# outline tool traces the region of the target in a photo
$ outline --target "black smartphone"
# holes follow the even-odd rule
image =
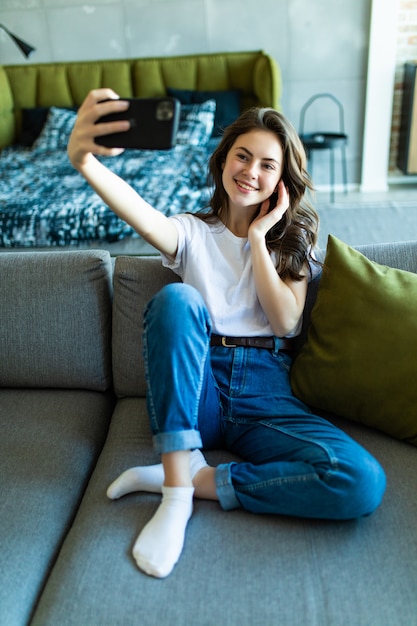
[[[129,102],[129,108],[125,111],[102,116],[96,123],[102,123],[120,120],[129,120],[131,129],[125,132],[113,133],[96,137],[95,143],[108,147],[161,150],[172,148],[175,144],[180,114],[180,101],[171,97],[162,98],[150,98],[122,99]]]

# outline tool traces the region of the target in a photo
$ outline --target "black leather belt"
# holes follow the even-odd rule
[[[213,334],[211,337],[211,346],[221,346],[230,348],[239,347],[251,347],[262,348],[271,350],[275,349],[275,338],[271,336],[267,337],[227,337]],[[280,338],[280,349],[289,351],[293,349],[293,340],[288,338]]]

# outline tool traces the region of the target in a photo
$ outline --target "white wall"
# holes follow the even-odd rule
[[[263,0],[259,2],[252,0],[0,0],[0,22],[38,49],[29,62],[63,61],[152,56],[263,49],[272,55],[280,65],[283,77],[283,110],[298,129],[300,109],[310,96],[318,92],[331,92],[342,101],[345,109],[346,129],[349,136],[348,161],[349,183],[360,182],[362,145],[371,0]],[[4,33],[0,32],[0,64],[23,64],[27,62]],[[332,130],[333,118],[331,109],[322,107],[305,121],[311,125],[305,130]],[[317,186],[326,185],[329,179],[328,153],[315,158],[314,176]],[[341,174],[337,165],[336,175],[340,180]]]

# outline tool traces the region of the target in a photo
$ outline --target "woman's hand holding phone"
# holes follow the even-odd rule
[[[101,127],[111,122],[127,118],[130,125],[128,131],[102,134],[96,137],[96,143],[109,147],[118,147],[147,150],[165,150],[170,149],[174,146],[179,123],[180,104],[177,99],[170,97],[156,98],[136,98],[126,100],[129,104],[127,111],[111,113],[100,118],[96,123]]]
[[[112,89],[96,89],[89,93],[78,111],[77,118],[68,143],[68,154],[71,162],[75,168],[80,169],[90,154],[104,156],[117,156],[123,152],[123,147],[113,147],[109,148],[96,143],[95,137],[110,133],[119,133],[128,132],[131,123],[126,119],[119,120],[103,123],[97,123],[100,118],[111,113],[122,113],[128,110],[129,104],[126,100],[122,100]]]

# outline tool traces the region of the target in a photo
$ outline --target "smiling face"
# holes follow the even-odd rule
[[[231,212],[243,209],[252,214],[256,211],[261,203],[272,195],[276,189],[282,173],[283,155],[282,147],[275,133],[267,130],[253,130],[238,137],[227,154],[226,160],[223,167],[222,181],[230,202],[228,207]]]

